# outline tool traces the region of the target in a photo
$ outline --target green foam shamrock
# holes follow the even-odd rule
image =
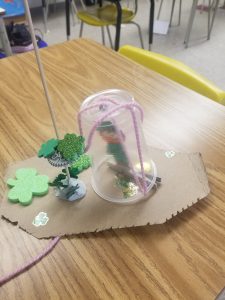
[[[64,159],[71,161],[75,160],[81,155],[84,153],[84,139],[82,136],[78,136],[75,134],[66,134],[63,140],[60,140],[58,145],[57,150],[60,152]]]
[[[72,170],[74,168],[79,170],[79,172],[81,172],[85,169],[89,168],[91,165],[91,159],[89,155],[85,154],[81,155],[71,166]]]
[[[8,200],[13,203],[17,203],[18,202],[23,205],[27,205],[31,204],[33,195],[34,196],[41,196],[45,195],[48,191],[48,184],[49,178],[45,175],[37,175],[37,170],[33,168],[21,168],[16,171],[16,179],[9,178],[7,181],[8,186],[12,188],[10,190],[8,193]]]
[[[38,157],[45,157],[45,158],[49,157],[53,155],[57,146],[58,146],[59,141],[56,139],[51,139],[49,140],[45,143],[43,143],[38,153]]]

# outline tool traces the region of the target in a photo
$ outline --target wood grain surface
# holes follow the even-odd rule
[[[111,230],[99,233],[80,235],[62,239],[52,253],[31,269],[0,288],[0,299],[8,300],[17,299],[122,299],[213,299],[225,285],[225,107],[224,107],[124,58],[118,54],[91,41],[85,40],[76,40],[41,50],[42,59],[44,64],[61,134],[77,131],[76,114],[83,99],[92,93],[109,88],[118,88],[128,90],[142,106],[145,112],[144,130],[148,144],[157,147],[189,152],[201,152],[206,166],[211,189],[209,197],[162,225],[127,229]],[[3,181],[4,171],[8,164],[35,155],[41,143],[54,135],[33,52],[0,60],[0,153],[1,195],[6,187]],[[0,220],[0,276],[14,270],[39,252],[48,244],[48,240],[38,240],[5,220]]]

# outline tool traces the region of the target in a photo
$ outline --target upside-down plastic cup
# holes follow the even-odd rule
[[[95,192],[105,200],[117,203],[132,203],[149,197],[156,183],[156,166],[149,156],[142,129],[143,112],[141,108],[130,94],[122,90],[106,90],[90,96],[83,101],[78,117],[80,130],[80,134],[85,137],[87,153],[92,157],[92,186]]]

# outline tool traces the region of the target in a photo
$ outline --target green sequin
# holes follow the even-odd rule
[[[128,198],[134,196],[138,193],[138,187],[134,182],[133,183],[129,177],[124,177],[118,176],[120,177],[116,177],[116,184],[118,188],[120,188],[123,194],[124,198]]]

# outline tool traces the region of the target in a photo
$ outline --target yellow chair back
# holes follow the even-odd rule
[[[218,87],[213,83],[208,80],[184,64],[176,60],[157,53],[141,49],[131,46],[127,45],[120,48],[119,53],[142,65],[159,73],[182,85],[199,93],[215,101],[225,104],[225,92]]]
[[[77,16],[79,19],[87,24],[94,26],[101,26],[116,25],[117,19],[117,9],[115,4],[109,4],[104,6],[99,8],[99,7],[92,9],[79,11],[77,12]],[[135,16],[135,12],[127,8],[122,8],[122,18],[121,23],[128,23],[133,20]]]

